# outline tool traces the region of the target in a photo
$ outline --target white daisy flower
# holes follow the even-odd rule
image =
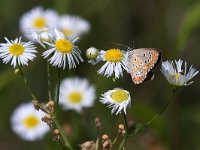
[[[66,15],[64,15],[60,17],[59,25],[59,29],[63,32],[66,37],[71,37],[73,38],[78,36],[78,37],[85,33],[86,33],[90,30],[90,26],[89,22],[82,18],[78,16]]]
[[[64,79],[61,83],[60,90],[60,97],[59,102],[63,109],[65,110],[72,109],[78,111],[76,112],[81,112],[82,108],[85,107],[92,107],[94,103],[95,99],[95,87],[91,85],[90,84],[87,79],[77,78],[79,77],[76,77],[72,78],[68,78]]]
[[[102,95],[101,99],[100,97],[100,102],[102,102],[104,104],[108,104],[108,107],[111,108],[112,108],[111,113],[114,114],[112,113],[116,112],[116,115],[122,111],[126,114],[126,110],[127,108],[131,103],[131,98],[129,92],[123,89],[117,88],[116,89],[110,90],[103,94]]]
[[[20,137],[24,140],[31,141],[42,139],[44,136],[49,130],[49,126],[40,119],[46,114],[40,110],[39,111],[34,109],[34,107],[32,103],[25,103],[16,108],[11,118],[11,126],[14,132]]]
[[[126,66],[127,53],[119,49],[110,49],[106,51],[100,51],[100,56],[99,56],[103,61],[107,61],[106,62],[98,71],[99,74],[104,74],[104,76],[109,77],[113,75],[114,73],[115,78],[119,78],[120,76],[123,77],[123,69],[127,71],[128,71],[127,64]]]
[[[40,32],[40,31],[48,26],[51,27],[57,27],[58,23],[58,17],[57,13],[53,10],[49,9],[45,10],[41,7],[36,7],[31,10],[23,15],[20,20],[20,29],[22,32],[27,38],[32,40],[32,38],[31,34],[34,32]]]
[[[31,60],[31,61],[36,57],[35,53],[37,53],[36,48],[33,44],[32,42],[23,42],[21,41],[21,37],[19,38],[14,39],[16,40],[9,40],[6,38],[4,39],[8,42],[6,43],[0,43],[0,58],[2,58],[3,62],[7,64],[8,63],[11,61],[11,65],[14,66],[14,69],[18,64],[19,66],[24,65],[28,65],[28,61]]]
[[[177,86],[185,86],[189,85],[193,83],[193,81],[189,82],[194,76],[198,74],[199,70],[198,72],[195,68],[194,69],[191,65],[187,74],[187,62],[183,63],[183,60],[179,59],[177,62],[175,59],[175,63],[172,61],[168,61],[162,62],[161,69],[162,74],[164,75],[170,84]]]
[[[81,53],[80,49],[76,46],[74,45],[77,40],[77,38],[73,40],[67,39],[65,38],[64,34],[56,29],[54,29],[54,33],[55,41],[54,39],[53,43],[49,42],[44,42],[51,48],[43,52],[44,59],[45,58],[50,57],[48,61],[49,61],[50,64],[56,67],[63,67],[64,70],[66,67],[66,61],[68,61],[69,69],[74,68],[76,67],[76,63],[79,64],[79,59],[82,63],[83,61],[83,60],[80,54]]]

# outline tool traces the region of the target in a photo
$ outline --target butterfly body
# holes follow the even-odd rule
[[[160,52],[157,49],[153,48],[140,48],[138,49],[133,49],[128,52],[128,64],[130,72],[132,79],[135,84],[139,84],[142,83],[147,80],[152,79],[153,75],[153,74],[152,70],[156,67],[159,62],[160,62],[161,56]]]

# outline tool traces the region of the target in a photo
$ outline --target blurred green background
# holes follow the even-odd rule
[[[162,52],[163,60],[181,58],[187,61],[189,65],[193,64],[195,68],[200,69],[200,47],[199,43],[200,39],[200,1],[194,0],[108,0],[25,0],[0,0],[0,42],[4,42],[4,36],[13,39],[22,35],[19,30],[19,20],[23,13],[28,11],[35,6],[41,6],[54,9],[60,14],[68,13],[82,16],[90,22],[92,27],[90,32],[79,40],[78,45],[82,52],[86,61],[73,70],[66,70],[62,72],[62,78],[72,76],[78,76],[87,78],[97,87],[97,99],[94,107],[90,109],[85,109],[82,114],[71,111],[60,111],[59,117],[62,123],[66,122],[70,125],[72,133],[68,136],[75,150],[81,149],[78,146],[85,141],[90,140],[96,140],[97,134],[94,125],[94,120],[97,115],[101,119],[104,126],[102,133],[107,133],[112,139],[116,136],[118,124],[122,122],[120,116],[110,115],[110,109],[98,102],[100,94],[115,87],[121,87],[131,92],[132,100],[132,105],[128,112],[128,119],[144,123],[153,117],[165,104],[168,99],[170,99],[172,92],[169,85],[159,70],[160,66],[156,68],[154,80],[140,85],[133,85],[129,74],[125,74],[123,79],[119,79],[114,84],[112,80],[96,74],[102,63],[92,67],[87,61],[85,54],[85,50],[91,46],[101,49],[106,49],[117,46],[109,42],[124,44],[134,48],[147,47],[159,48]],[[194,83],[188,87],[184,87],[176,93],[176,97],[165,112],[149,128],[136,136],[128,139],[126,146],[127,150],[200,150],[200,96],[199,73],[194,79]],[[0,63],[0,150],[17,150],[34,149],[51,150],[62,149],[58,143],[52,141],[52,136],[50,132],[44,140],[36,142],[26,142],[17,137],[12,131],[10,125],[10,117],[14,109],[20,104],[31,100],[20,76],[14,74],[14,69],[8,65]],[[43,101],[47,100],[47,90],[46,67],[45,61],[38,57],[28,66],[24,68],[32,88],[38,97]],[[56,82],[56,71],[51,67],[54,80]]]

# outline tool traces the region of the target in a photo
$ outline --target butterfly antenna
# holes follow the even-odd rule
[[[134,49],[134,46],[135,42],[133,40],[133,44],[132,48]]]
[[[121,46],[126,48],[130,48],[131,47],[121,44],[112,42],[108,42],[111,44]]]

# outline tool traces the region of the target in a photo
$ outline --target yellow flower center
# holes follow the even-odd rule
[[[111,98],[117,102],[122,102],[128,100],[129,96],[129,94],[124,90],[120,90],[122,89],[114,91],[111,95]]]
[[[178,81],[181,74],[177,73],[176,74],[172,74],[171,77],[172,81],[175,77],[175,81]]]
[[[31,115],[29,116],[26,118],[25,118],[23,122],[26,127],[29,128],[34,128],[39,124],[39,120],[35,115]]]
[[[82,96],[80,92],[73,92],[71,93],[70,93],[68,97],[71,103],[78,104],[81,102],[82,98]]]
[[[61,39],[57,41],[56,41],[55,45],[56,49],[62,53],[71,53],[73,49],[73,45],[69,40]]]
[[[106,51],[105,54],[105,59],[108,61],[113,62],[117,62],[121,61],[124,56],[124,54],[120,51],[122,50],[116,49],[110,49]]]
[[[68,37],[72,35],[73,31],[70,29],[64,28],[62,31],[65,36]]]
[[[12,44],[9,48],[9,52],[14,55],[18,56],[22,54],[23,54],[24,50],[24,46],[20,44]]]
[[[40,17],[36,18],[33,22],[33,26],[36,28],[39,28],[40,29],[45,27],[46,21],[44,17]]]

